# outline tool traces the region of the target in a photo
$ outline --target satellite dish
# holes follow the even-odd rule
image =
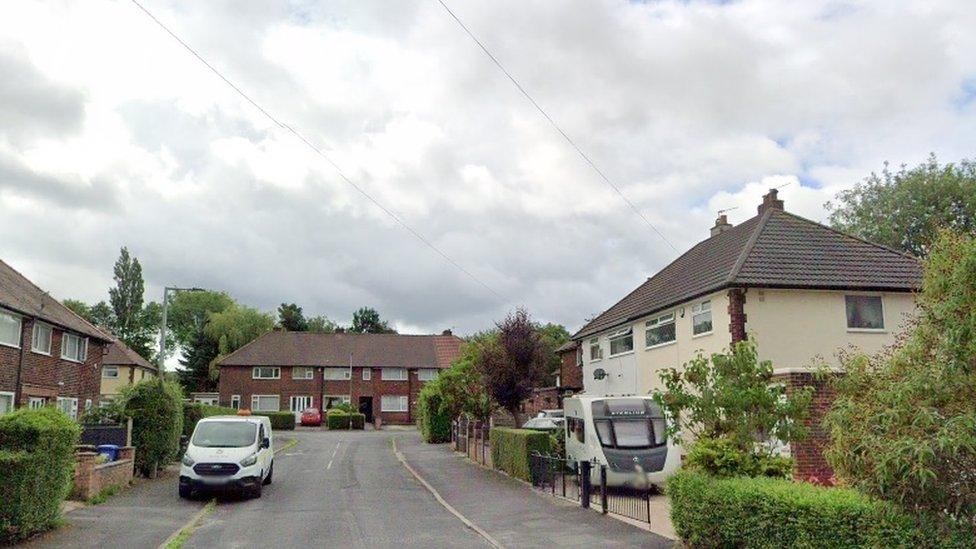
[[[602,380],[607,377],[607,374],[605,370],[601,368],[596,368],[598,369],[595,369],[593,374],[595,379],[598,380]]]

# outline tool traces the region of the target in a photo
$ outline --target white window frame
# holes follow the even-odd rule
[[[885,307],[883,295],[867,294],[844,294],[844,311],[845,325],[848,332],[859,333],[886,333],[887,331],[885,320]],[[852,327],[848,324],[847,313],[847,299],[850,297],[859,297],[878,298],[881,306],[881,316],[882,328],[870,328]]]
[[[37,321],[35,321],[32,328],[31,351],[35,353],[50,356],[51,354],[53,343],[53,335],[54,329],[51,325]],[[45,350],[38,346],[38,334],[42,329],[47,329],[47,345]]]
[[[8,311],[4,309],[0,309],[0,316],[7,317],[16,321],[18,326],[16,343],[13,343],[0,340],[0,345],[19,349],[20,348],[23,335],[23,318],[22,316]]]
[[[432,381],[436,379],[439,374],[439,370],[435,368],[419,368],[417,375],[418,381]]]
[[[280,379],[281,369],[280,367],[264,366],[256,366],[252,368],[252,379],[271,380],[275,380]],[[269,377],[270,376],[259,376],[258,374],[259,370],[264,370],[269,369],[273,371],[273,375]],[[260,395],[263,396],[272,396],[270,395]]]
[[[240,409],[241,403],[241,395],[237,394],[233,394],[235,395],[231,395],[230,403],[230,407],[236,409]]]
[[[7,412],[0,411],[0,415],[14,411],[15,407],[15,393],[6,391],[0,391],[0,398],[4,398],[9,397],[9,407]]]
[[[381,412],[409,412],[409,397],[405,395],[382,395],[380,404],[381,406]],[[386,403],[387,399],[392,399],[397,398],[397,408],[395,409],[387,408]]]
[[[78,398],[70,397],[57,397],[56,401],[58,409],[66,413],[71,419],[76,420],[78,416]],[[65,403],[68,403],[70,406],[67,411],[63,408]]]
[[[281,399],[279,394],[255,394],[251,396],[251,411],[268,412],[275,412],[280,411],[281,405]],[[260,398],[275,398],[278,402],[277,409],[273,410],[259,409],[256,405],[257,402],[259,402]]]
[[[292,368],[292,380],[314,380],[314,368],[312,367],[297,366]],[[302,376],[297,376],[296,373],[300,370],[304,371],[307,374]]]
[[[328,367],[324,369],[323,376],[325,381],[346,381],[351,379],[351,369],[347,367]]]
[[[408,381],[408,372],[407,368],[386,367],[388,368],[381,368],[381,380],[386,381]],[[393,377],[393,372],[397,372],[397,377]],[[402,371],[402,377],[400,374]]]
[[[628,327],[619,330],[608,335],[608,344],[611,352],[608,356],[612,358],[628,354],[634,352],[633,329],[632,327]],[[623,339],[629,336],[631,339],[631,349],[616,353],[612,353],[613,341]]]
[[[371,379],[371,368],[363,368],[362,373],[362,380],[365,381],[370,381]]]
[[[589,350],[590,362],[596,362],[602,360],[603,356],[603,350],[600,344],[599,337],[594,337],[589,340]],[[594,347],[597,350],[595,359],[594,357]]]
[[[712,314],[711,300],[705,300],[696,304],[691,307],[692,327],[692,331],[693,337],[700,337],[712,334],[714,330],[714,318]],[[705,315],[706,313],[708,315],[711,323],[711,327],[708,331],[704,331],[699,333],[695,333],[695,321],[696,317]]]
[[[86,413],[92,409],[92,399],[85,399],[84,406],[84,410]]]
[[[677,339],[676,322],[676,316],[673,311],[668,313],[660,315],[650,320],[646,321],[645,326],[645,341],[646,349],[652,349],[676,343]],[[651,330],[663,327],[668,325],[675,325],[675,331],[674,338],[668,341],[652,344],[648,343],[647,333]]]
[[[120,374],[118,365],[103,365],[102,370],[102,379],[118,379]],[[116,375],[107,375],[107,373],[113,369]]]
[[[61,351],[61,358],[73,362],[80,363],[84,363],[87,357],[88,338],[67,332],[62,332]],[[72,356],[66,354],[67,349],[66,340],[77,340],[76,355]]]
[[[28,408],[33,409],[38,409],[42,408],[47,405],[47,399],[44,397],[36,397],[30,396],[32,397],[28,397]]]

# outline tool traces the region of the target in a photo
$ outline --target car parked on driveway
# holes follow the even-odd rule
[[[320,410],[316,408],[308,408],[303,410],[300,417],[300,422],[302,426],[322,426],[323,418]]]
[[[263,416],[215,416],[198,421],[182,459],[179,482],[179,495],[183,498],[190,498],[198,491],[238,490],[254,497],[261,497],[263,485],[272,483],[273,467],[273,436],[270,419]]]

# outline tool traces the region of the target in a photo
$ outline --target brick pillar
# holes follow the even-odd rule
[[[746,331],[746,323],[747,319],[744,310],[744,305],[746,301],[745,289],[737,288],[733,288],[728,291],[728,296],[729,300],[728,311],[730,318],[729,330],[731,334],[731,340],[733,344],[745,340],[747,336]]]
[[[73,493],[77,499],[85,500],[91,497],[94,475],[95,459],[98,454],[94,452],[77,452],[75,455],[76,463],[73,489]]]
[[[130,446],[126,446],[119,449],[119,453],[118,460],[134,460],[135,447]]]
[[[834,473],[824,457],[823,452],[829,440],[828,434],[822,426],[823,419],[837,394],[832,385],[832,375],[819,379],[811,373],[794,373],[774,375],[773,380],[785,383],[788,394],[802,387],[810,386],[815,388],[808,416],[805,422],[810,434],[806,440],[791,444],[791,454],[795,461],[794,478],[798,480],[811,480],[812,476],[822,482],[832,477]]]

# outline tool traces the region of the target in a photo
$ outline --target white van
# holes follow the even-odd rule
[[[196,426],[182,460],[179,482],[179,495],[183,498],[191,498],[196,491],[225,490],[237,490],[260,498],[263,485],[271,484],[273,472],[273,436],[270,419],[263,416],[215,416],[200,420]]]

